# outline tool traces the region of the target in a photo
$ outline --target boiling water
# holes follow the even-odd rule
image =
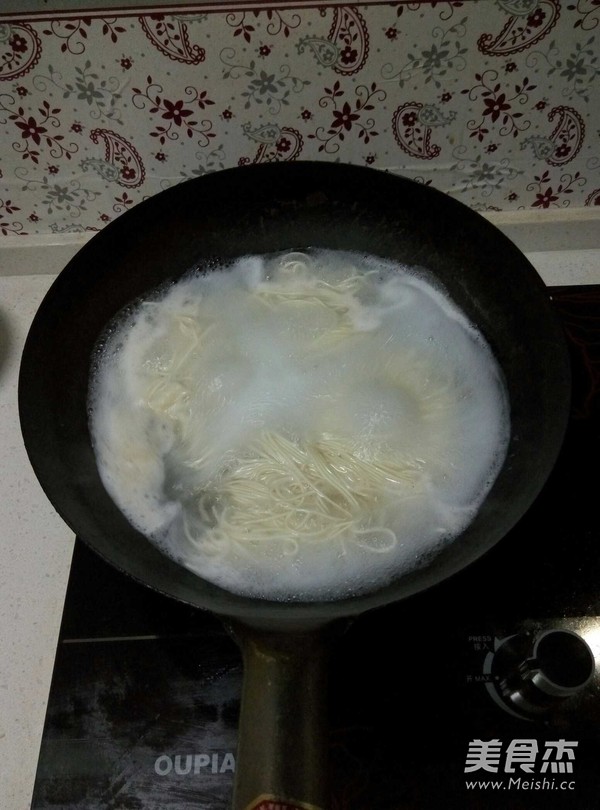
[[[500,370],[482,336],[427,274],[367,256],[322,251],[278,257],[247,257],[208,273],[194,272],[136,305],[113,325],[95,359],[90,388],[90,424],[99,471],[107,491],[131,523],[170,556],[208,580],[242,595],[281,600],[330,600],[376,588],[425,563],[470,524],[502,465],[509,437],[508,402]]]

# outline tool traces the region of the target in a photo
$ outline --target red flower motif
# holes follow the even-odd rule
[[[352,123],[360,118],[358,114],[352,112],[350,104],[345,102],[341,110],[334,111],[333,115],[334,115],[332,127],[339,128],[343,128],[348,131],[352,128]]]
[[[123,56],[120,61],[120,63],[121,67],[125,70],[130,70],[133,64],[133,60],[130,58],[132,57],[127,57]]]
[[[16,90],[17,94],[21,97],[26,97],[29,93],[29,92],[27,88],[21,85],[16,88]]]
[[[261,45],[258,50],[258,52],[261,57],[265,57],[271,54],[271,47],[267,45]]]
[[[183,108],[183,101],[179,100],[174,103],[164,99],[164,106],[166,111],[162,116],[163,119],[172,120],[178,127],[183,123],[183,119],[192,115],[192,111]]]
[[[104,222],[108,222],[112,219],[111,218],[108,214],[104,213],[102,213],[101,215],[100,213],[99,219]]]
[[[390,40],[394,40],[397,38],[398,34],[398,30],[394,27],[389,27],[385,32],[386,37]]]
[[[39,217],[36,213],[31,213],[28,218],[29,221],[34,223],[39,221],[40,218]]]
[[[545,109],[548,103],[546,99],[542,99],[535,104],[535,109],[540,111]]]
[[[533,207],[549,208],[552,203],[559,199],[557,196],[553,195],[552,188],[548,187],[545,192],[536,194],[536,199],[533,204]]]
[[[74,122],[71,126],[71,131],[75,133],[79,134],[83,131],[83,127],[81,123],[79,122]]]
[[[231,109],[227,108],[221,113],[221,116],[223,120],[231,120],[233,116]]]
[[[510,109],[510,104],[506,103],[506,96],[503,92],[495,99],[484,99],[485,108],[483,115],[490,115],[493,122],[495,122],[499,117],[501,113]]]
[[[342,51],[340,55],[341,62],[344,64],[351,64],[356,60],[358,53],[356,49],[352,49],[348,44]]]
[[[365,161],[367,165],[371,165],[376,161],[376,157],[378,157],[374,154],[370,154],[366,156]]]
[[[527,23],[530,28],[535,28],[540,27],[543,23],[545,19],[546,15],[542,9],[538,7],[534,11],[527,19]]]
[[[27,42],[24,38],[19,35],[15,33],[9,40],[9,44],[12,49],[14,53],[23,53],[27,51]]]
[[[510,201],[515,201],[517,198],[518,200],[518,194],[514,192],[512,192],[507,195],[506,199]]]
[[[26,122],[16,122],[16,126],[22,130],[22,138],[26,139],[31,138],[35,144],[39,145],[41,141],[40,135],[47,132],[47,128],[38,125],[34,118],[30,116]]]
[[[59,167],[55,165],[48,165],[47,169],[50,175],[51,174],[57,174],[59,171]]]
[[[125,180],[129,180],[134,179],[135,175],[135,169],[131,167],[124,166],[121,170],[121,175]]]
[[[510,72],[514,72],[517,68],[517,67],[516,63],[512,62],[510,62],[505,65],[505,72],[510,73]]]
[[[570,153],[571,148],[567,143],[563,143],[556,149],[555,156],[558,157],[564,157]]]
[[[164,152],[160,151],[154,155],[154,156],[157,161],[162,162],[166,162],[167,158],[166,154]]]
[[[311,120],[313,116],[313,115],[310,111],[306,109],[302,109],[302,111],[300,117],[304,120]]]
[[[440,100],[442,103],[446,103],[451,100],[453,94],[449,92],[445,92],[440,96]]]
[[[405,127],[409,128],[414,126],[417,120],[417,116],[416,112],[412,111],[405,113],[402,117],[402,123]]]
[[[276,143],[276,148],[277,152],[282,153],[288,152],[291,148],[291,144],[290,140],[282,136]]]
[[[491,153],[496,151],[498,147],[497,144],[493,143],[492,143],[487,146],[486,151],[487,153]]]

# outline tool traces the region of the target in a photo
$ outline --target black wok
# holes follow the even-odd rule
[[[468,565],[499,541],[527,510],[552,470],[566,427],[570,389],[567,351],[541,279],[518,249],[482,217],[440,192],[397,176],[337,163],[295,163],[250,166],[219,172],[178,185],[142,203],[106,227],[79,252],[55,281],[34,319],[23,353],[19,390],[22,431],[31,463],[50,501],[73,531],[111,564],[141,582],[169,596],[223,616],[242,645],[246,666],[235,809],[254,807],[260,795],[290,800],[290,807],[325,807],[327,801],[318,770],[318,700],[323,688],[322,652],[327,629],[337,620],[420,592]],[[507,458],[494,485],[474,521],[458,539],[424,567],[370,594],[324,603],[277,603],[236,596],[203,580],[168,559],[130,526],[102,487],[88,433],[86,397],[91,354],[98,337],[118,310],[155,286],[205,261],[309,247],[360,251],[426,268],[440,279],[452,297],[486,337],[505,374],[511,406],[511,437]],[[296,704],[301,695],[308,699],[303,708]]]

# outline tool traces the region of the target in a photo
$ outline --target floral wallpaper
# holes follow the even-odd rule
[[[296,6],[289,0],[278,6],[219,5],[216,9],[199,4],[179,13],[92,13],[79,17],[75,11],[49,19],[0,17],[0,233],[5,236],[96,230],[144,198],[185,179],[228,167],[255,162],[305,159],[350,162],[395,172],[435,186],[477,210],[539,209],[592,206],[600,203],[600,107],[598,100],[600,9],[597,0],[487,0],[378,3],[362,5]]]

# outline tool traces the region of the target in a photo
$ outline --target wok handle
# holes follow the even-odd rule
[[[231,628],[243,654],[244,674],[239,729],[233,810],[269,810],[274,807],[290,810],[326,810],[329,805],[328,785],[327,696],[327,631],[323,628],[299,632],[265,631],[246,626],[236,626]]]

